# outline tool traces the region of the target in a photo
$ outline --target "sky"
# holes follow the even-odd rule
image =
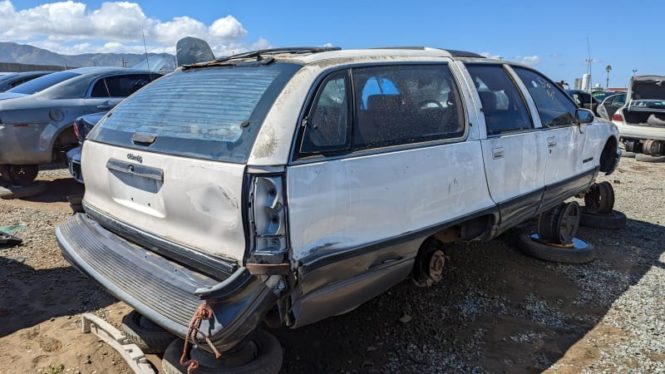
[[[465,1],[390,1],[339,0],[322,2],[313,1],[203,0],[184,1],[150,0],[120,2],[106,1],[86,1],[0,0],[0,40],[33,45],[66,54],[89,52],[143,52],[143,34],[149,51],[173,53],[177,39],[186,36],[197,36],[209,42],[218,56],[245,50],[270,47],[331,45],[349,48],[392,46],[428,46],[471,51],[531,65],[555,80],[563,80],[571,84],[585,72],[588,56],[587,37],[592,61],[593,83],[606,84],[606,66],[611,64],[610,87],[624,87],[636,68],[638,74],[665,74],[665,57],[663,19],[665,0],[519,1],[515,0]]]

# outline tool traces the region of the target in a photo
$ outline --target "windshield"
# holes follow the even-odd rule
[[[48,74],[19,85],[7,91],[10,92],[24,94],[30,95],[39,92],[56,84],[79,75],[81,74],[68,71],[62,71]]]
[[[199,158],[241,163],[246,161],[256,136],[264,118],[278,94],[299,67],[293,64],[276,63],[269,65],[199,68],[180,71],[157,80],[135,94],[118,106],[94,128],[88,139],[131,148],[144,149],[156,152],[189,156]],[[135,133],[148,134],[156,140],[151,144],[135,144],[132,140]]]

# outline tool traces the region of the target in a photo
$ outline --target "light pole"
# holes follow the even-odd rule
[[[612,67],[611,65],[607,65],[605,69],[607,73],[606,82],[606,88],[609,88],[609,85],[610,73],[612,69]]]
[[[634,77],[635,75],[636,74],[638,70],[634,68],[633,67],[632,71]]]

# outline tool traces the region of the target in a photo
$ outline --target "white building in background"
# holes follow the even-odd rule
[[[584,75],[583,73],[581,84],[581,89],[586,91],[590,89],[591,85],[591,74],[585,73]]]

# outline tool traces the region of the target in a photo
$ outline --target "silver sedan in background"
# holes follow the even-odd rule
[[[13,184],[24,185],[32,183],[37,175],[39,165],[66,161],[65,155],[68,150],[78,145],[78,140],[73,131],[73,122],[79,116],[111,109],[123,99],[162,75],[150,71],[108,67],[86,67],[50,74],[18,86],[6,93],[13,96],[0,101],[0,173],[5,180]],[[54,79],[57,84],[51,84]]]

